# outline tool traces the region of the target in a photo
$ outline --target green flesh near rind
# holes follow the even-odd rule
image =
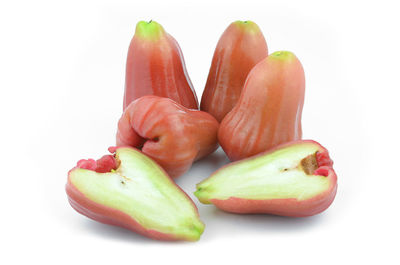
[[[290,146],[275,151],[269,154],[259,156],[235,163],[220,170],[210,177],[197,185],[197,190],[195,194],[202,203],[211,203],[211,199],[225,200],[231,197],[259,200],[282,199],[294,198],[298,200],[306,200],[328,189],[330,184],[328,179],[324,176],[314,175],[307,175],[300,166],[301,160],[308,156],[316,153],[320,149],[317,145],[310,143],[303,143]]]
[[[204,225],[199,219],[195,208],[190,200],[186,196],[176,185],[172,183],[158,165],[146,156],[139,152],[129,148],[118,148],[116,154],[116,159],[120,161],[120,165],[114,172],[106,173],[98,173],[94,171],[83,169],[74,169],[70,174],[70,180],[75,187],[89,199],[97,203],[123,212],[129,215],[142,226],[147,229],[155,230],[163,233],[175,235],[192,240],[198,240],[204,229]]]

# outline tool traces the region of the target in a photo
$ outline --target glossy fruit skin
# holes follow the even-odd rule
[[[187,171],[191,166],[193,162],[215,151],[218,147],[217,134],[219,124],[211,115],[205,112],[197,110],[190,110],[169,99],[155,96],[144,96],[132,102],[124,112],[118,123],[117,141],[117,146],[130,146],[141,148],[142,152],[150,157],[163,167],[171,177],[178,177]]]
[[[301,139],[302,135],[301,121],[301,117],[304,100],[305,86],[304,70],[300,62],[293,53],[283,51],[274,53],[265,58],[254,67],[249,74],[238,102],[232,110],[225,117],[221,123],[218,134],[219,143],[232,162],[233,161],[243,159],[267,150],[282,143]]]
[[[102,160],[97,160],[97,167],[95,161],[91,159],[87,160],[80,160],[77,164],[77,166],[70,170],[68,174],[68,178],[66,186],[66,191],[70,205],[79,213],[89,218],[102,223],[122,227],[128,229],[134,232],[153,239],[170,241],[183,240],[192,240],[187,238],[176,237],[176,235],[163,233],[152,229],[147,229],[140,225],[137,221],[127,214],[121,211],[92,201],[76,188],[72,183],[70,179],[70,173],[77,168],[83,168],[96,171],[96,172],[105,173],[99,168],[104,168],[100,165]],[[183,190],[178,187],[192,203],[197,212],[197,208],[190,198]],[[109,170],[116,168],[111,163],[107,163]],[[171,185],[176,185],[172,180],[171,181]],[[116,148],[111,149],[115,152]],[[168,177],[167,173],[164,174]]]
[[[238,100],[247,76],[250,71],[254,66],[268,55],[268,48],[264,37],[260,29],[254,22],[248,21],[237,21],[230,24],[230,26],[225,30],[220,39],[215,50],[205,89],[202,96],[200,109],[212,114],[220,123],[225,116],[234,107]]]
[[[305,142],[311,142],[319,146],[317,157],[318,167],[313,173],[317,175],[322,175],[326,177],[330,180],[330,185],[327,190],[309,199],[300,201],[294,198],[284,199],[280,199],[260,200],[231,197],[225,200],[211,199],[210,202],[220,209],[229,212],[241,214],[255,214],[260,213],[269,214],[292,217],[305,217],[314,215],[322,212],[330,206],[336,196],[337,186],[337,176],[332,167],[333,163],[327,150],[317,142],[310,140],[302,140],[286,143],[278,146],[266,152],[261,153],[255,156],[239,161],[231,163],[223,167],[224,168],[237,163],[241,163],[259,156],[263,156],[285,147],[295,144]],[[216,172],[210,176],[211,178]]]
[[[123,108],[124,110],[132,101],[145,95],[155,95],[170,98],[188,108],[194,109],[198,109],[198,101],[194,89],[187,72],[182,52],[176,40],[164,30],[162,26],[153,21],[149,22],[140,21],[137,26],[135,34],[131,41],[127,56],[125,88]],[[147,27],[156,27],[149,33]]]

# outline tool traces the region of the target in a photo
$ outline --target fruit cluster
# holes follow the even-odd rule
[[[302,139],[301,118],[305,88],[304,72],[301,63],[292,52],[280,51],[268,55],[267,44],[259,27],[252,21],[235,21],[225,31],[217,44],[200,106],[185,67],[183,56],[177,41],[155,21],[137,23],[135,34],[130,44],[127,58],[125,92],[123,106],[124,111],[118,123],[116,147],[109,147],[110,155],[106,155],[96,161],[92,159],[80,160],[74,168],[69,171],[66,190],[70,204],[79,213],[103,223],[121,226],[151,238],[163,240],[198,240],[204,229],[195,204],[172,180],[189,170],[193,162],[214,152],[219,143],[231,161],[236,161],[223,167],[197,185],[195,196],[204,204],[213,204],[222,210],[237,213],[262,213],[296,217],[311,216],[326,210],[334,199],[337,187],[337,179],[327,150],[315,141]]]

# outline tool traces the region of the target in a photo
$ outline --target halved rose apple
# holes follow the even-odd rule
[[[200,221],[197,209],[193,202],[170,178],[160,166],[136,149],[127,147],[110,149],[116,154],[105,156],[96,161],[91,159],[78,161],[78,166],[69,171],[66,190],[70,204],[78,212],[94,220],[107,224],[121,226],[151,238],[162,240],[185,240],[194,241],[199,239],[204,229],[204,224]]]
[[[228,164],[197,185],[197,190],[195,194],[201,202],[207,204],[211,203],[223,210],[236,213],[265,213],[285,216],[300,217],[315,215],[327,209],[334,199],[337,188],[337,177],[332,167],[333,162],[329,157],[328,151],[317,142],[309,140],[301,140],[287,143],[265,152],[249,158]]]

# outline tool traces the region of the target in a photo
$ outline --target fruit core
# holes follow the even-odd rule
[[[312,175],[318,167],[317,157],[316,153],[309,155],[301,160],[300,165],[304,172],[308,175]]]

